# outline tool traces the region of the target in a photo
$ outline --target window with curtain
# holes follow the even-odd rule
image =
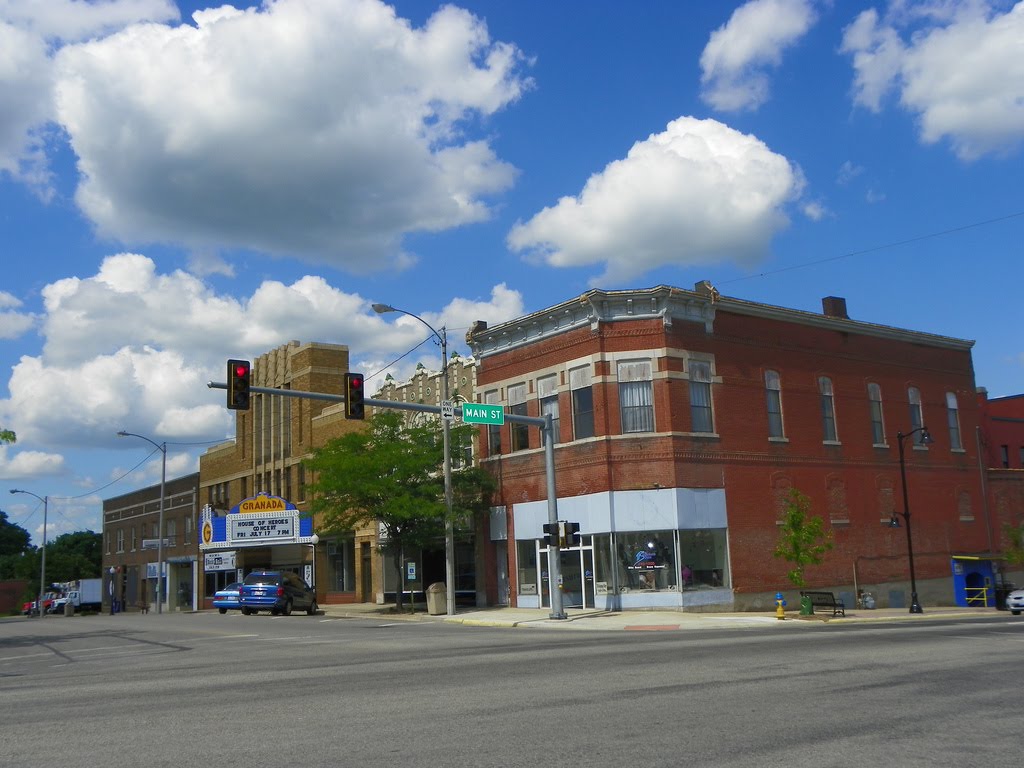
[[[528,415],[526,401],[527,389],[525,383],[513,385],[508,388],[509,414],[524,416]],[[511,434],[511,448],[513,452],[529,448],[529,428],[526,424],[512,423],[510,428]]]
[[[882,400],[880,386],[876,383],[868,383],[868,389],[870,414],[872,434],[872,440],[874,445],[885,445],[885,437],[882,406]]]
[[[767,406],[769,437],[774,438],[784,438],[784,433],[781,399],[781,381],[778,371],[768,370],[765,374],[765,385]]]
[[[921,429],[924,425],[922,404],[920,391],[915,387],[909,387],[908,393],[910,424],[910,430],[913,434],[913,441],[915,446],[922,445],[922,433]]]
[[[711,379],[711,363],[702,361],[689,361],[689,385],[691,420],[691,431],[699,433],[714,433],[712,402]]]
[[[827,377],[820,377],[818,381],[819,387],[821,409],[823,429],[823,441],[834,442],[838,440],[837,434],[833,387],[831,379]]]
[[[488,449],[488,455],[497,455],[501,453],[501,425],[488,425],[487,429]],[[498,390],[492,390],[485,393],[485,403],[491,405],[496,405],[500,403],[499,394]]]
[[[958,405],[955,393],[951,392],[946,392],[947,416],[950,439],[950,447],[954,450],[962,450],[963,448],[960,429],[958,411]]]
[[[557,383],[557,375],[551,375],[537,380],[537,392],[539,403],[539,412],[541,417],[551,416],[552,424],[552,439],[556,445],[559,440],[559,409]]]
[[[589,365],[570,370],[570,383],[574,439],[580,439],[593,437],[595,432],[594,425],[594,405],[590,369]]]
[[[622,433],[650,432],[654,431],[653,397],[652,388],[652,367],[650,361],[634,361],[618,363],[618,382],[620,413]]]

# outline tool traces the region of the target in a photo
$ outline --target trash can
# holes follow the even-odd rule
[[[73,616],[75,607],[73,603],[69,598],[64,604],[64,616]]]
[[[431,615],[440,615],[447,613],[446,598],[446,583],[436,582],[427,587],[426,592],[427,612]]]
[[[1007,610],[1007,599],[1009,595],[1015,588],[1013,584],[1009,583],[1003,583],[995,586],[995,608],[998,610]]]
[[[814,614],[811,597],[806,595],[801,595],[801,604],[800,615],[806,616]]]

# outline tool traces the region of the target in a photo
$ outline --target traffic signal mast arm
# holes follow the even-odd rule
[[[249,391],[254,394],[259,394],[298,398],[313,399],[335,402],[346,402],[346,397],[342,394],[308,392],[296,390],[252,386]],[[435,414],[440,414],[442,409],[438,406],[364,398],[365,405],[378,408],[385,408]],[[506,413],[504,419],[508,422],[525,424],[542,428],[546,426],[546,419],[542,417],[536,417],[524,416]],[[228,389],[228,385],[223,382],[215,382],[211,381],[206,385],[211,389]],[[454,405],[455,416],[462,417],[462,406]]]
[[[554,424],[551,416],[535,417],[505,413],[505,420],[509,422],[536,426],[549,433],[544,441],[546,485],[549,523],[557,526],[557,500],[554,471],[554,440],[549,436]],[[263,387],[250,387],[250,393],[279,396],[323,400],[333,402],[346,402],[345,395],[309,392]],[[441,407],[414,403],[388,401],[365,398],[363,403],[372,407],[386,408],[426,413],[441,414]],[[567,619],[563,607],[561,590],[553,587],[550,591],[551,597],[551,608],[550,619]],[[554,557],[549,557],[549,578],[552,585],[558,585],[560,577],[560,565],[556,544]],[[207,386],[212,389],[228,389],[228,383],[210,381]],[[462,417],[462,406],[455,406],[454,411],[457,416]]]

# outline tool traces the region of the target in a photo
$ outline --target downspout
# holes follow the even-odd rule
[[[988,546],[988,552],[993,555],[993,541],[987,483],[987,474],[984,464],[982,452],[981,427],[977,425],[976,430],[976,445],[978,456],[979,474],[983,493],[982,498],[982,508],[985,521]]]

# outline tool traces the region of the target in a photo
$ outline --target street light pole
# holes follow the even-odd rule
[[[30,491],[18,489],[11,489],[10,494],[24,494],[32,496],[43,502],[44,506],[43,536],[42,543],[40,581],[40,589],[37,604],[37,609],[41,619],[44,615],[43,602],[46,583],[46,560],[47,526],[48,496],[40,496]]]
[[[149,438],[139,434],[127,432],[122,430],[116,434],[122,437],[132,436],[145,440],[162,452],[162,460],[158,525],[158,575],[157,608],[158,614],[162,613],[162,608],[164,596],[164,559],[163,555],[164,525],[166,470],[167,448],[166,441],[159,444]]]
[[[915,573],[913,551],[911,527],[911,516],[909,508],[905,462],[904,441],[916,433],[921,432],[921,443],[925,445],[933,443],[933,441],[926,427],[922,426],[907,433],[897,432],[897,438],[902,487],[903,503],[904,510],[902,514],[906,524],[906,531],[911,588],[911,603],[909,612],[913,614],[922,614],[923,610],[918,598]],[[898,524],[893,516],[892,520]]]
[[[442,418],[444,494],[446,511],[445,526],[445,566],[446,588],[446,611],[449,616],[455,615],[454,532],[450,445],[450,420]],[[447,339],[446,329],[442,327],[440,332],[419,316],[407,311],[385,304],[372,304],[373,310],[379,314],[394,312],[407,315],[417,320],[427,327],[440,342],[442,358],[442,400],[446,402],[449,398]]]

